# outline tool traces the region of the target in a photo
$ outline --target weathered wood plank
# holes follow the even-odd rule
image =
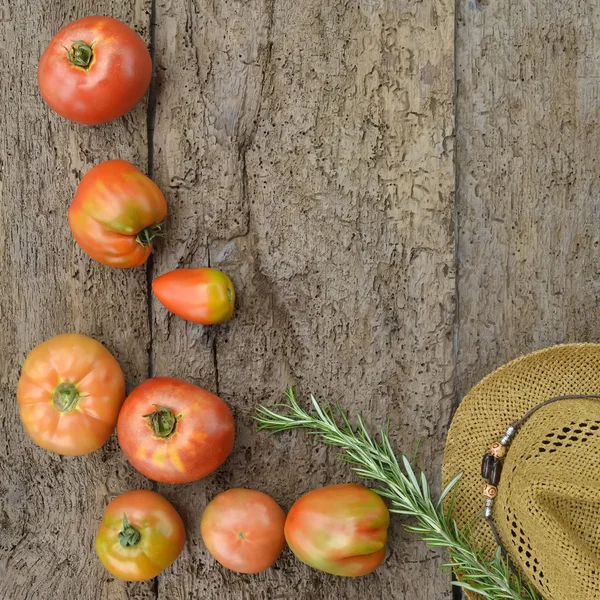
[[[458,388],[463,393],[489,371],[516,355],[565,341],[598,341],[600,333],[600,276],[598,272],[600,167],[599,109],[600,89],[600,7],[598,3],[536,0],[516,4],[505,0],[479,2],[468,0],[460,2],[457,55],[458,79],[458,143],[459,283]]]
[[[167,246],[155,262],[156,275],[174,267],[213,264],[229,273],[237,287],[240,305],[232,322],[209,332],[170,316],[155,301],[153,354],[157,373],[183,377],[216,391],[234,408],[239,432],[233,456],[216,475],[182,488],[159,487],[182,511],[190,533],[183,557],[159,581],[159,598],[353,598],[376,597],[425,599],[449,597],[448,578],[439,573],[440,556],[394,526],[390,555],[375,575],[355,580],[338,579],[313,572],[286,553],[275,569],[255,577],[239,576],[217,566],[197,536],[202,509],[211,497],[230,486],[254,487],[270,493],[287,509],[299,494],[321,485],[351,478],[332,453],[299,434],[272,438],[255,432],[250,417],[257,403],[279,401],[282,390],[292,382],[303,396],[310,391],[364,414],[371,423],[380,424],[389,416],[398,448],[410,453],[421,439],[420,463],[432,473],[439,471],[440,453],[453,399],[454,242],[453,237],[453,3],[439,0],[362,2],[250,0],[246,2],[157,0],[158,106],[155,139],[156,180],[167,193],[171,208]]]
[[[39,449],[28,439],[20,424],[15,393],[21,363],[31,347],[60,332],[77,331],[97,338],[115,354],[125,372],[129,390],[147,375],[149,334],[146,305],[146,278],[144,269],[124,271],[106,268],[91,261],[74,245],[67,221],[67,209],[82,174],[102,159],[121,157],[145,168],[147,156],[146,105],[141,105],[128,117],[102,127],[87,128],[64,121],[45,106],[37,91],[36,72],[38,59],[53,34],[70,20],[90,14],[108,14],[131,24],[148,40],[150,1],[83,0],[77,3],[27,2],[0,3],[0,59],[4,67],[0,82],[0,199],[0,268],[3,283],[0,292],[0,417],[3,432],[0,454],[0,597],[7,600],[80,598],[84,599],[155,598],[152,584],[127,585],[108,576],[94,554],[93,539],[106,503],[121,492],[138,487],[151,487],[149,482],[134,472],[120,452],[115,435],[102,450],[82,458],[59,457]]]

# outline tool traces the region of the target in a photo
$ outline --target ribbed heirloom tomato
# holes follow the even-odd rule
[[[21,419],[26,431],[36,444],[47,450],[64,455],[82,455],[98,449],[104,444],[114,429],[121,406],[125,398],[125,386],[123,373],[117,361],[104,346],[92,338],[78,334],[63,334],[52,338],[35,347],[30,353],[23,364],[17,391]]]
[[[38,69],[38,85],[43,98],[52,109],[65,118],[83,124],[100,124],[120,117],[128,112],[141,100],[149,86],[152,74],[152,63],[150,55],[142,39],[128,26],[113,18],[98,16],[90,16],[75,21],[62,28],[53,38],[41,58]]]
[[[95,260],[107,266],[125,268],[139,266],[146,261],[152,250],[152,240],[161,234],[161,228],[167,212],[167,205],[163,194],[156,184],[133,165],[123,160],[110,160],[99,164],[86,173],[79,185],[68,214],[69,223],[74,237],[83,250]]]
[[[279,557],[285,545],[284,533],[285,513],[271,497],[261,492],[253,490],[234,488],[217,495],[207,506],[201,519],[201,533],[206,547],[219,563],[234,571],[244,573],[258,573],[271,567]]]
[[[389,511],[381,498],[374,492],[360,485],[354,484],[340,484],[314,490],[301,497],[290,509],[285,525],[285,538],[292,552],[303,562],[315,568],[331,574],[352,577],[365,575],[376,569],[384,561],[388,527],[390,520]]]
[[[155,279],[152,285],[153,291],[160,302],[169,310],[175,314],[191,322],[207,325],[223,323],[232,317],[235,305],[235,293],[233,285],[230,279],[225,273],[213,268],[190,268],[173,270]]]
[[[233,417],[227,405],[220,398],[204,389],[179,379],[164,377],[155,377],[145,381],[133,390],[126,400],[120,413],[117,426],[119,444],[130,463],[143,474],[151,479],[167,483],[183,483],[198,480],[211,473],[225,461],[233,447],[235,432]]]
[[[126,492],[113,500],[106,507],[101,524],[97,532],[95,546],[97,554],[105,568],[116,577],[126,581],[143,581],[151,579],[173,563],[183,549],[185,538],[185,529],[182,519],[170,502],[156,492],[145,490]]]

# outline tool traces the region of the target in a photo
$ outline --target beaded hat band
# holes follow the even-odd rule
[[[600,399],[600,395],[578,394],[557,396],[540,403],[532,408],[522,417],[510,425],[501,439],[490,446],[489,452],[484,455],[481,468],[481,474],[486,483],[483,487],[483,495],[486,499],[484,506],[484,516],[490,527],[497,543],[506,557],[506,553],[492,518],[493,503],[498,493],[498,485],[500,481],[504,459],[514,437],[524,422],[540,409],[552,403],[565,400],[588,399]]]

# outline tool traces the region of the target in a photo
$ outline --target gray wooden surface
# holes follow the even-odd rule
[[[311,392],[363,414],[374,427],[389,418],[397,449],[410,454],[421,440],[418,462],[437,482],[445,435],[455,400],[488,371],[519,353],[566,340],[597,340],[599,275],[595,260],[600,241],[598,109],[600,64],[600,10],[592,1],[536,0],[519,5],[485,0],[360,0],[356,3],[329,0],[86,0],[78,3],[0,0],[0,202],[0,388],[0,599],[97,599],[361,599],[366,597],[418,600],[451,598],[449,579],[438,570],[443,558],[406,533],[395,517],[386,563],[371,576],[349,580],[325,576],[302,565],[286,551],[276,567],[258,576],[239,576],[219,567],[204,549],[198,530],[203,507],[217,492],[236,485],[270,492],[286,510],[303,491],[352,478],[335,454],[301,434],[257,435],[250,417],[257,403],[275,403],[290,383],[302,398]],[[221,470],[199,483],[157,487],[180,511],[189,530],[185,550],[176,563],[153,582],[127,585],[106,574],[95,557],[92,540],[106,502],[126,490],[154,486],[126,464],[114,436],[101,451],[81,458],[60,458],[37,449],[20,428],[15,393],[20,364],[33,345],[64,331],[78,331],[100,339],[120,360],[130,389],[151,374],[181,377],[221,394],[235,413],[238,434],[233,454]],[[155,110],[146,102],[118,122],[92,129],[68,123],[46,109],[36,89],[36,62],[54,32],[72,19],[93,13],[115,16],[132,25],[156,50]],[[81,175],[102,159],[124,157],[150,172],[170,203],[167,235],[146,267],[124,272],[93,263],[73,243],[66,220],[67,208]],[[210,265],[226,270],[236,285],[240,303],[231,323],[208,330],[171,316],[146,292],[153,277],[176,267]]]
[[[458,392],[463,394],[486,373],[516,355],[561,342],[600,340],[600,127],[600,4],[592,0],[534,0],[516,3],[507,0],[459,1],[457,37],[457,142],[456,165],[458,176],[457,206],[458,218]]]

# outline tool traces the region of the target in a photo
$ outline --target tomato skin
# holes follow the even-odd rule
[[[297,500],[290,510],[285,525],[285,538],[292,552],[303,562],[312,567],[331,574],[352,577],[365,575],[375,570],[385,558],[385,548],[390,517],[388,509],[382,499],[374,492],[360,485],[354,484],[340,484],[313,490]]]
[[[285,544],[284,531],[285,513],[271,497],[259,491],[237,488],[233,488],[218,495],[207,505],[201,520],[201,534],[207,548],[211,554],[220,564],[233,571],[250,574],[262,572],[272,566],[282,553]]]
[[[152,75],[152,61],[146,45],[139,35],[124,23],[110,17],[90,16],[75,21],[62,28],[52,39],[41,57],[38,68],[38,85],[43,99],[53,110],[66,119],[82,124],[92,125],[101,124],[119,118],[135,107],[145,94],[150,84]],[[87,68],[75,65],[69,60],[68,51],[75,41],[81,40],[92,47],[92,59]]]
[[[105,509],[102,522],[96,535],[95,546],[96,552],[104,567],[117,578],[127,581],[145,581],[153,578],[173,563],[182,551],[185,541],[185,528],[182,519],[171,503],[158,493],[148,490],[138,490],[124,493],[112,500]],[[123,547],[119,541],[119,533],[123,528],[124,514],[129,524],[142,534],[137,545]]]
[[[21,419],[27,433],[37,445],[49,451],[64,455],[82,455],[95,451],[105,443],[114,429],[121,406],[125,398],[125,386],[123,373],[117,361],[103,345],[92,338],[79,334],[63,334],[52,338],[35,347],[28,355],[23,365],[17,391]],[[58,387],[70,384],[79,397],[75,399],[73,408],[62,413],[54,402]]]
[[[119,416],[117,427],[118,439],[122,450],[131,464],[148,478],[165,483],[184,483],[201,479],[214,471],[226,460],[233,446],[235,435],[235,427],[232,414],[225,402],[207,390],[178,379],[166,377],[155,377],[145,381],[133,390],[124,403]],[[165,437],[158,436],[148,415],[156,411],[158,406],[170,409],[177,418],[172,435]]]
[[[135,267],[145,263],[152,250],[152,243],[142,244],[136,239],[143,230],[161,224],[167,213],[167,205],[163,194],[156,184],[132,164],[123,160],[109,160],[99,164],[86,173],[82,179],[69,209],[68,217],[71,230],[76,241],[89,256],[104,265],[121,268]]]
[[[233,315],[235,303],[235,290],[229,277],[219,270],[210,268],[199,268],[195,269],[177,269],[169,272],[155,279],[152,285],[154,293],[160,302],[171,312],[191,322],[207,325],[223,323],[229,320]]]

